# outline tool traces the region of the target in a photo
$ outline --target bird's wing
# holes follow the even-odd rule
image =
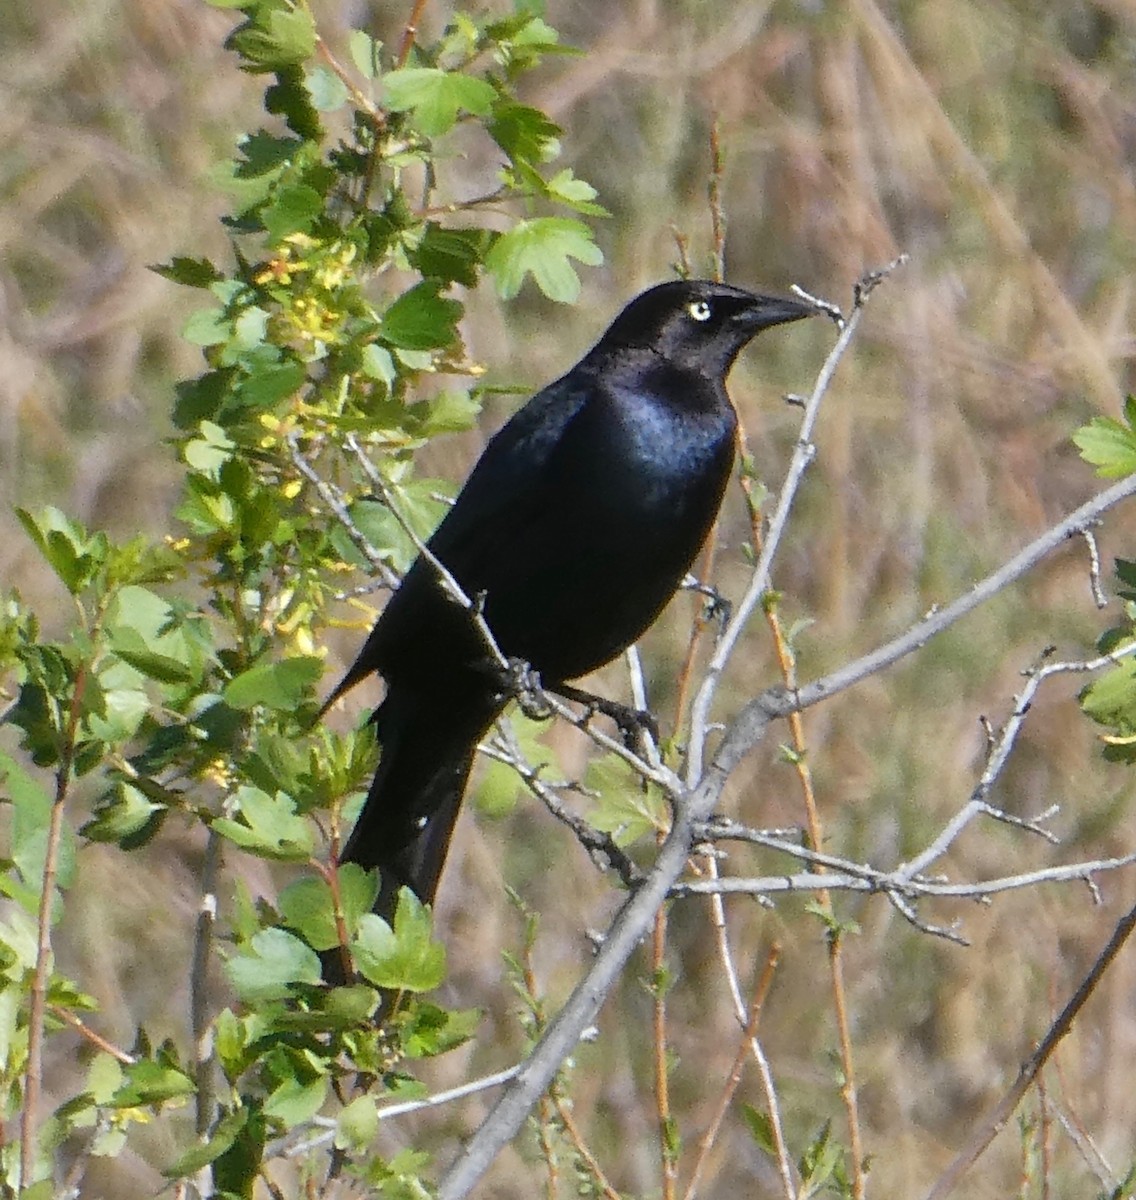
[[[454,503],[430,539],[428,548],[456,575],[479,574],[478,566],[520,524],[528,524],[548,505],[541,482],[567,429],[586,407],[597,386],[589,373],[576,369],[538,392],[491,438]],[[413,566],[372,629],[357,658],[327,698],[320,712],[321,716],[348,691],[374,671],[385,669],[396,643],[412,643],[429,634],[429,625],[437,615],[436,600],[442,594],[433,567],[420,558]]]
[[[430,548],[451,569],[460,574],[463,562],[471,553],[477,557],[477,544],[497,526],[504,514],[515,514],[535,499],[550,462],[568,429],[596,392],[596,383],[577,369],[538,392],[507,422],[489,442],[448,513],[430,540]]]

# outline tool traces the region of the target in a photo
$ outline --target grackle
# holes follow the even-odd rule
[[[651,625],[683,579],[716,518],[735,455],[736,417],[724,381],[739,350],[764,328],[811,316],[817,309],[797,300],[759,295],[711,281],[675,281],[655,286],[633,299],[576,367],[532,397],[489,442],[457,498],[428,543],[428,549],[479,606],[495,643],[507,657],[530,664],[550,692],[614,659]],[[373,717],[382,756],[364,807],[340,859],[379,870],[381,885],[374,911],[391,920],[400,886],[407,885],[426,903],[433,899],[478,743],[512,694],[470,612],[446,592],[435,563],[419,555],[378,619],[357,658],[323,708],[374,671],[385,679],[386,695]],[[325,956],[325,974],[339,977],[338,957]]]

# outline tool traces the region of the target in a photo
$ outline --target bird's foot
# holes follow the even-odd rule
[[[596,713],[607,716],[616,724],[628,749],[637,753],[641,750],[644,737],[649,736],[657,745],[659,741],[659,728],[657,718],[648,710],[637,709],[609,699],[563,684],[558,684],[551,690],[565,698],[585,706],[588,717]]]
[[[507,667],[499,668],[499,677],[503,695],[516,698],[523,713],[532,720],[547,720],[552,717],[553,711],[546,698],[539,674],[527,661],[517,658],[509,658]]]

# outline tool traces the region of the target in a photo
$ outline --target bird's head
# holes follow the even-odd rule
[[[729,285],[703,280],[690,280],[662,283],[638,295],[622,310],[595,348],[602,354],[627,348],[649,349],[678,366],[708,375],[725,376],[740,350],[762,329],[814,315],[818,310],[812,305],[799,300],[751,293]]]

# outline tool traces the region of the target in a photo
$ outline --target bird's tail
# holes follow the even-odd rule
[[[380,889],[372,911],[392,923],[400,889],[407,885],[424,904],[433,901],[444,865],[478,742],[501,710],[501,699],[480,689],[478,696],[448,697],[431,703],[392,688],[374,716],[381,749],[380,762],[361,813],[341,853],[339,861],[379,870]],[[343,980],[342,955],[333,950],[324,956],[324,975],[331,983]]]

